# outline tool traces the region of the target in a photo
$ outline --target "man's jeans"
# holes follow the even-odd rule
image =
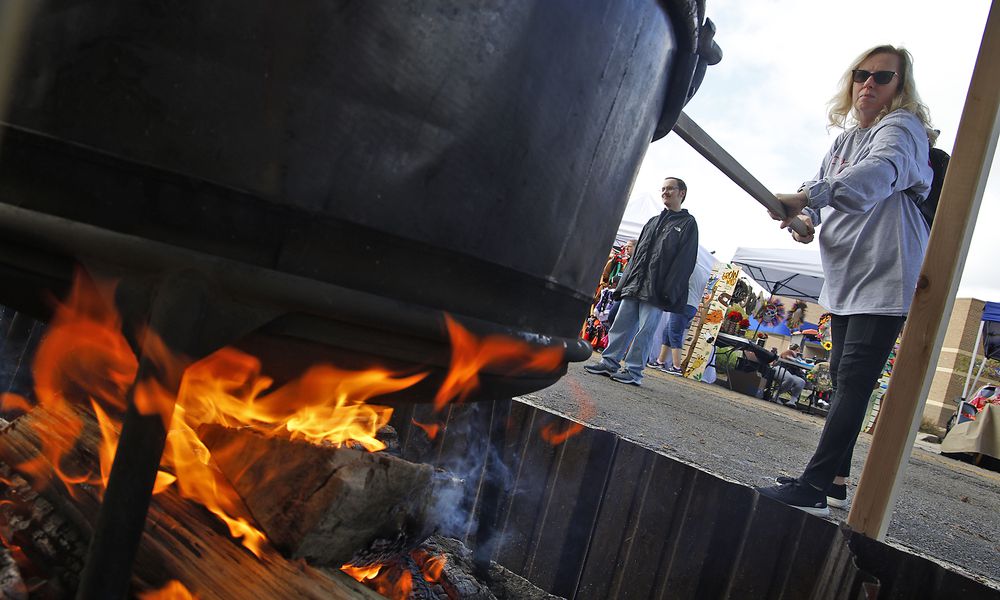
[[[656,331],[663,311],[656,306],[630,298],[622,298],[618,313],[609,332],[609,346],[604,350],[602,363],[617,369],[624,358],[625,368],[636,381],[641,381],[649,345]]]

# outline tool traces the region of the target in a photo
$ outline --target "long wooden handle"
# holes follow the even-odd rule
[[[751,196],[773,213],[780,215],[786,215],[785,207],[773,194],[689,117],[682,112],[673,128],[674,132]],[[791,229],[803,236],[808,234],[806,225],[797,219],[792,221]]]

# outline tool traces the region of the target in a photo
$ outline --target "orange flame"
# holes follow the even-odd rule
[[[385,447],[375,434],[390,421],[393,409],[368,403],[372,398],[406,389],[424,379],[428,373],[402,374],[376,368],[359,371],[342,370],[326,365],[313,366],[297,379],[276,388],[273,380],[262,373],[260,360],[229,347],[195,362],[171,352],[152,330],[137,329],[144,365],[140,370],[139,361],[121,331],[120,315],[103,299],[113,297],[112,286],[96,283],[80,272],[66,301],[59,304],[36,354],[34,366],[37,400],[52,417],[34,425],[42,444],[41,454],[17,466],[19,470],[41,484],[54,474],[70,486],[87,483],[103,490],[117,449],[121,416],[131,398],[140,414],[161,416],[168,433],[154,494],[175,483],[180,494],[205,506],[227,524],[232,535],[260,557],[265,536],[239,515],[246,513],[241,501],[217,468],[195,432],[204,424],[253,428],[263,434],[338,446],[352,443],[377,452]],[[450,318],[445,319],[454,349],[449,371],[434,404],[438,410],[454,399],[464,400],[479,386],[478,372],[487,367],[511,373],[554,370],[563,362],[561,349],[536,349],[524,342],[493,335],[480,341]],[[60,464],[74,447],[84,424],[73,407],[89,405],[93,410],[103,439],[98,449],[100,473],[66,473]],[[32,408],[27,399],[7,393],[0,398],[5,410]],[[397,587],[409,585],[403,576],[392,584]],[[438,426],[419,425],[431,434]],[[136,380],[140,372],[157,374]]]
[[[579,433],[584,429],[584,424],[577,422],[572,422],[564,429],[559,431],[555,423],[548,423],[541,429],[540,434],[543,440],[554,446],[561,444]],[[570,382],[571,392],[579,404],[578,419],[585,421],[592,417],[596,412],[594,404],[588,392],[581,387],[575,382]]]
[[[445,380],[434,399],[435,410],[439,411],[452,400],[463,401],[479,386],[479,372],[488,367],[503,367],[505,374],[516,374],[528,371],[542,372],[553,371],[562,364],[563,350],[556,348],[535,349],[527,343],[507,337],[494,335],[479,340],[450,317],[445,318],[452,344],[452,354],[450,368]]]
[[[182,584],[178,581],[172,580],[163,587],[158,590],[138,594],[139,600],[197,600],[198,596],[192,593]]]
[[[424,424],[419,422],[414,419],[411,419],[411,422],[415,425],[421,428],[426,434],[430,440],[435,439],[440,430],[441,425],[437,424]]]
[[[413,576],[408,570],[400,568],[393,568],[383,572],[384,565],[377,565],[366,567],[358,567],[348,564],[342,566],[341,570],[356,580],[363,583],[380,594],[392,600],[407,600],[413,588]],[[440,581],[443,570],[446,564],[446,557],[441,555],[431,555],[420,549],[411,552],[411,557],[419,568],[425,581],[432,583]]]

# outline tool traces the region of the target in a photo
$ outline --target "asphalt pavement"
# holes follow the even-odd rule
[[[642,387],[617,383],[606,377],[585,373],[582,364],[570,364],[569,373],[552,387],[521,397],[526,401],[608,431],[724,478],[752,486],[771,485],[777,475],[798,476],[817,444],[824,418],[731,391],[722,385],[696,382],[647,368]],[[917,441],[907,465],[885,541],[931,558],[1000,590],[1000,474],[940,455],[937,444]],[[870,447],[871,436],[861,433],[855,452],[848,495],[851,499]],[[846,522],[849,508],[832,510],[830,520]]]

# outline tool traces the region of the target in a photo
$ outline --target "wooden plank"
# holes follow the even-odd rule
[[[595,525],[584,567],[577,589],[577,598],[616,598],[626,572],[625,566],[640,528],[640,515],[656,455],[633,443],[622,440],[616,447],[610,475]]]
[[[731,483],[696,469],[691,484],[689,505],[681,516],[681,526],[674,538],[674,550],[668,562],[663,565],[663,575],[658,598],[663,599],[679,597],[690,598],[721,598],[728,581],[730,569],[720,570],[716,565],[732,565],[742,544],[749,518],[748,509],[753,507],[751,497],[754,492],[748,488]]]
[[[780,598],[793,565],[797,558],[798,546],[806,513],[799,511],[800,515],[788,514],[785,506],[774,502],[758,502],[754,505],[743,547],[736,562],[726,597],[733,598]],[[807,595],[803,592],[798,597]]]
[[[614,591],[614,598],[653,598],[676,554],[685,552],[686,548],[680,547],[678,532],[691,503],[692,481],[696,474],[696,470],[687,465],[654,453],[649,476],[642,490],[641,503],[634,530],[629,532],[630,544],[624,562],[622,579]],[[647,448],[642,450],[652,454]]]
[[[529,418],[524,422],[524,434],[518,438],[518,453],[522,457],[512,475],[511,491],[503,513],[502,526],[496,561],[520,576],[525,576],[538,533],[539,517],[545,505],[545,492],[552,477],[558,449],[540,438],[540,430],[551,414],[532,407]]]
[[[541,516],[542,522],[528,571],[530,580],[556,596],[573,597],[579,582],[602,498],[604,487],[609,475],[618,438],[610,432],[594,429],[586,429],[559,445],[559,452],[544,511]],[[573,424],[569,419],[558,418],[560,431]]]
[[[917,287],[894,367],[894,373],[886,394],[892,400],[884,403],[848,519],[852,529],[882,540],[889,524],[894,503],[934,373],[934,361],[939,354],[959,281],[964,265],[997,141],[1000,98],[1000,32],[1000,12],[995,1],[991,8],[959,128]]]

